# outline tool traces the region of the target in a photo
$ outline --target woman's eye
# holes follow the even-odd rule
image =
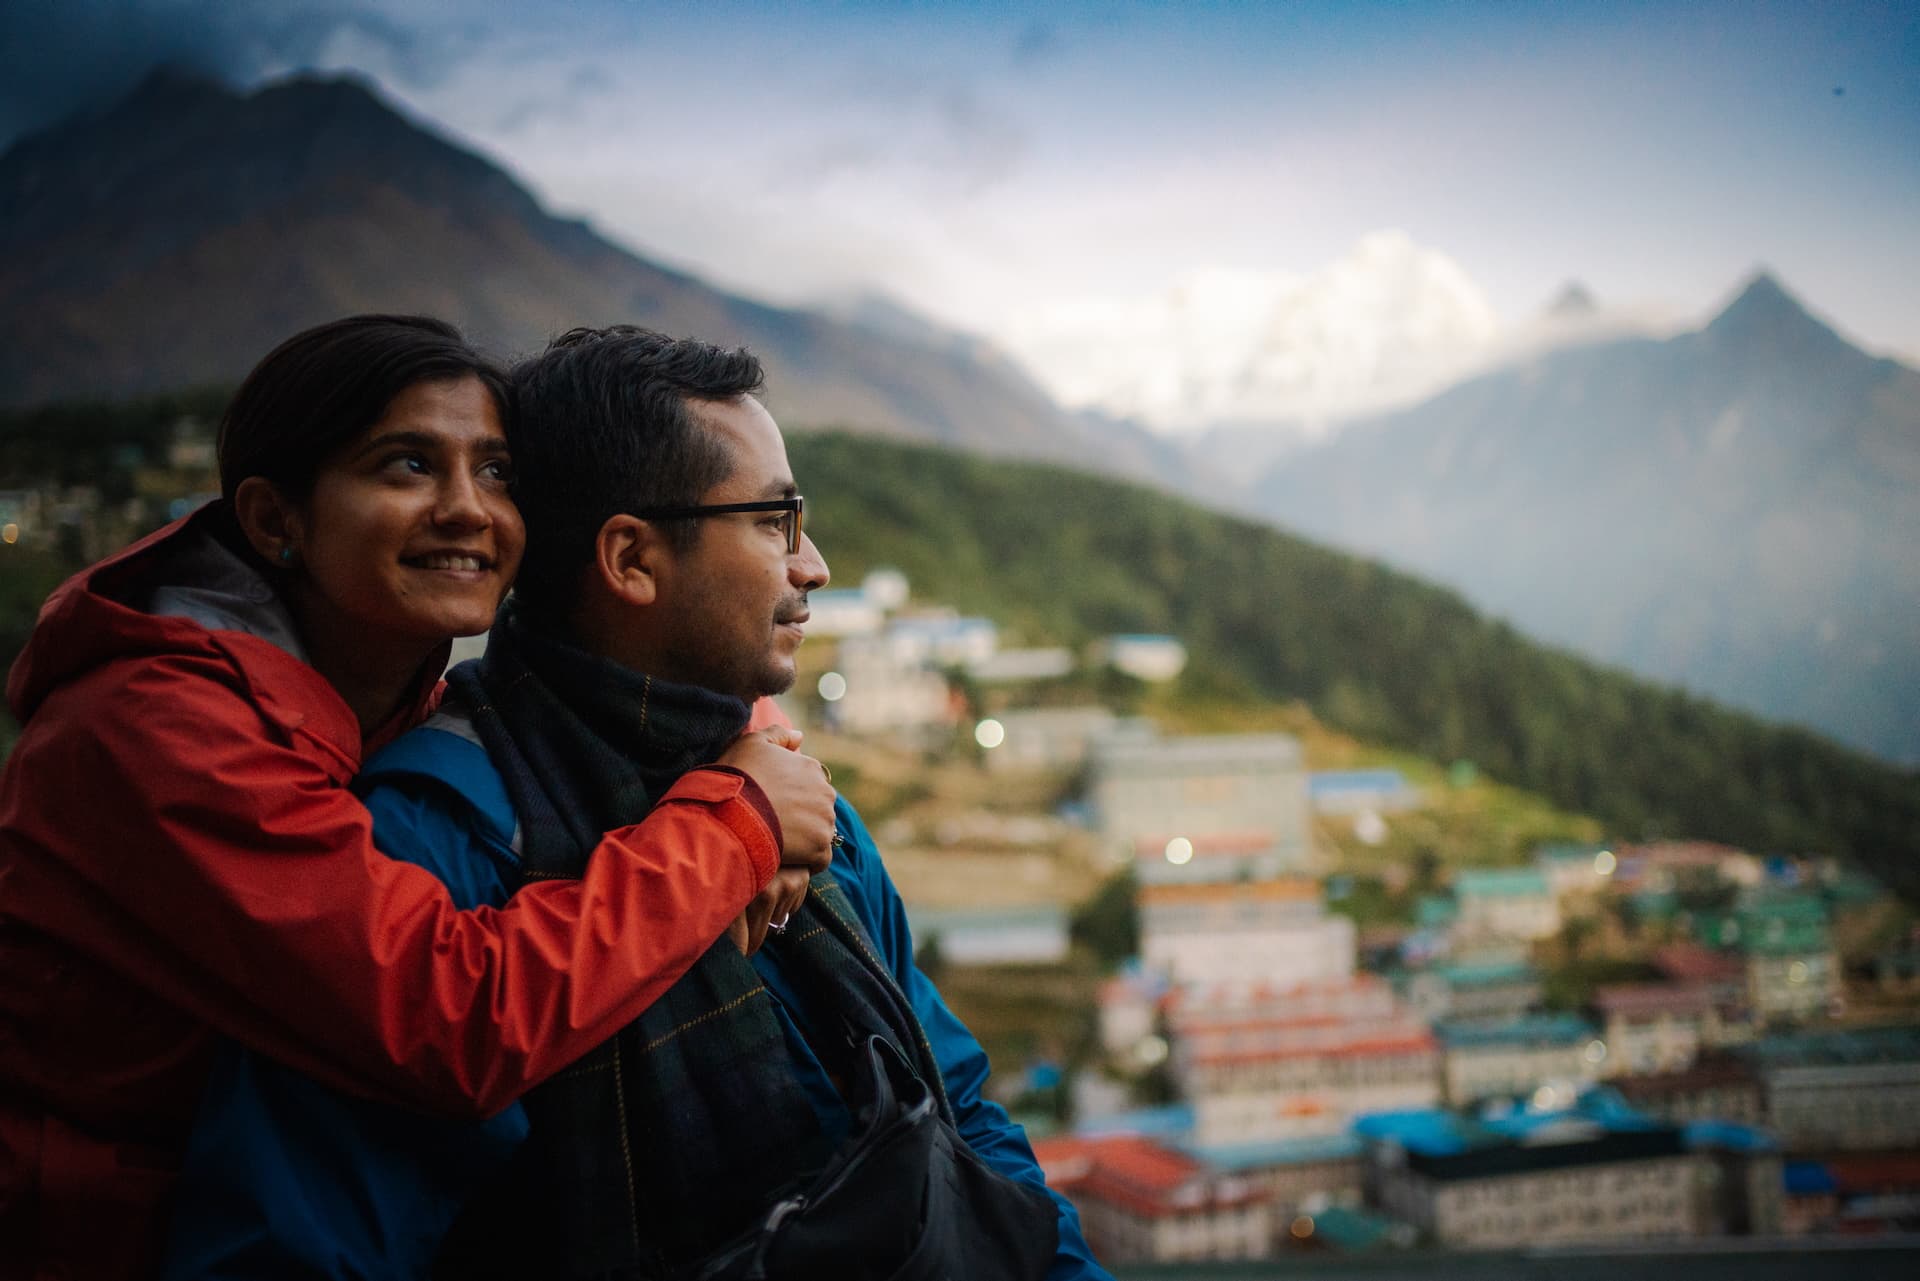
[[[431,470],[424,456],[414,453],[401,453],[390,456],[382,465],[382,470],[395,474],[416,475],[425,475]]]
[[[514,478],[512,465],[509,461],[503,459],[486,462],[480,469],[482,476],[499,484],[511,484]]]

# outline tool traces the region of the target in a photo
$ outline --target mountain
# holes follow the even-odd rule
[[[919,594],[987,615],[1029,642],[1079,645],[1111,632],[1171,632],[1183,638],[1193,659],[1181,678],[1182,695],[1204,701],[1301,700],[1325,722],[1363,739],[1404,749],[1441,763],[1469,759],[1493,777],[1547,796],[1567,810],[1600,818],[1615,837],[1688,836],[1721,840],[1762,852],[1848,855],[1912,901],[1920,902],[1920,778],[1799,729],[1769,724],[1540,644],[1471,608],[1457,593],[1254,522],[1219,514],[1180,498],[1062,469],[838,434],[816,434],[791,442],[795,469],[835,501],[822,549],[847,582],[882,563],[903,569]],[[939,502],[902,503],[911,494],[938,494]]]
[[[1462,588],[1474,601],[1540,638],[1904,762],[1920,762],[1920,429],[1920,372],[1858,350],[1813,316],[1771,275],[1756,275],[1706,328],[1663,340],[1635,339],[1554,351],[1462,384],[1414,408],[1359,422],[1322,447],[1283,458],[1251,492],[1261,511],[1292,526]]]
[[[121,102],[18,141],[0,161],[0,406],[84,397],[113,398],[192,385],[233,383],[278,339],[327,318],[363,310],[424,311],[457,322],[475,339],[506,353],[531,351],[572,325],[628,322],[755,349],[769,365],[769,407],[791,426],[834,424],[998,453],[1066,460],[1149,477],[1166,466],[1139,431],[1099,435],[1060,409],[1009,360],[978,340],[959,342],[900,323],[856,322],[736,297],[613,245],[584,223],[551,216],[523,186],[488,160],[399,113],[355,79],[295,78],[243,95],[205,80],[161,70]]]

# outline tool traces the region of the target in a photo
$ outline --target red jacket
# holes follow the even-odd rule
[[[6,689],[23,732],[0,778],[0,1281],[138,1277],[149,1264],[167,1189],[202,1089],[212,1038],[222,1033],[346,1090],[444,1113],[490,1115],[640,1014],[712,942],[776,871],[780,849],[763,794],[739,775],[709,770],[686,775],[643,824],[607,835],[583,881],[532,885],[501,910],[457,911],[434,875],[375,850],[366,813],[345,788],[366,750],[354,716],[317,671],[263,636],[142,612],[154,586],[199,531],[190,517],[68,581],[49,600]],[[428,679],[413,710],[376,739],[418,721],[434,694]]]

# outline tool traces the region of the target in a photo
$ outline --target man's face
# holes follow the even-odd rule
[[[828,567],[811,541],[803,535],[798,553],[788,555],[782,512],[717,514],[700,519],[693,545],[670,555],[667,573],[660,575],[656,614],[664,628],[662,676],[750,700],[787,690],[795,680],[795,659],[808,615],[807,594],[829,582]],[[731,474],[697,498],[699,506],[760,501],[794,496],[796,489],[779,429],[760,402],[745,396],[727,401],[694,401],[689,405],[697,422],[724,441],[733,462]]]

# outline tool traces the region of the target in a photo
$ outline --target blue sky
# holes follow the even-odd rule
[[[1761,264],[1869,349],[1920,355],[1920,4],[921,4],[381,3],[217,4],[202,0],[14,0],[0,48],[0,140],[127,83],[162,56],[248,82],[301,67],[362,70],[405,104],[503,160],[559,210],[585,215],[624,243],[730,286],[786,302],[879,287],[946,321],[1005,337],[1027,317],[1067,301],[1150,294],[1200,269],[1302,275],[1332,261],[1367,233],[1394,228],[1457,262],[1505,321],[1521,323],[1572,277],[1604,299],[1702,316]]]

